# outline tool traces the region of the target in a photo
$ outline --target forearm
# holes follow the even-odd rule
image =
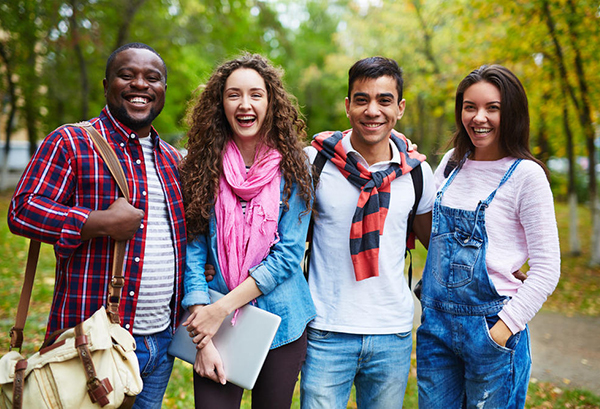
[[[225,315],[227,315],[258,297],[262,294],[255,281],[252,277],[248,277],[247,279],[215,303],[213,305],[225,312]]]
[[[432,217],[432,211],[424,214],[418,215],[415,218],[413,225],[413,230],[416,236],[426,249],[428,248],[431,233]]]

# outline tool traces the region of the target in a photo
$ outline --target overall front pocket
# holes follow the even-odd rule
[[[454,288],[466,285],[473,279],[473,269],[480,256],[483,244],[483,240],[472,236],[456,228],[455,233],[449,233],[437,236],[432,240],[436,261],[432,269],[436,280],[442,285],[449,288]]]

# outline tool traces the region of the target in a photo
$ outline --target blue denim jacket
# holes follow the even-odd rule
[[[256,305],[260,308],[280,316],[282,320],[272,344],[271,349],[290,343],[301,336],[308,322],[315,317],[316,311],[305,279],[301,269],[301,263],[304,253],[306,236],[310,219],[310,212],[299,217],[306,208],[304,201],[297,194],[297,186],[293,185],[287,211],[282,201],[283,195],[284,181],[282,177],[280,192],[280,206],[278,226],[279,242],[273,245],[269,254],[261,263],[250,269],[250,274],[255,280],[258,287],[263,294],[256,299]],[[224,294],[229,292],[218,263],[217,248],[216,219],[213,211],[209,224],[209,234],[200,236],[188,243],[184,279],[184,297],[182,303],[183,308],[199,304],[209,304],[208,287]],[[207,283],[204,274],[206,263],[215,265],[216,275],[211,282]]]

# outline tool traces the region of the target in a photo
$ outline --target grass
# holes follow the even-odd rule
[[[555,292],[544,305],[544,309],[563,313],[569,315],[581,314],[591,316],[600,316],[600,273],[588,266],[591,231],[589,220],[589,213],[582,206],[579,210],[580,236],[582,240],[582,256],[571,256],[563,249],[561,280]],[[27,256],[27,239],[10,234],[6,222],[7,210],[10,197],[10,193],[0,193],[0,285],[0,356],[7,352],[9,343],[8,333],[14,322],[23,276],[24,267]],[[25,332],[24,355],[32,354],[42,344],[47,316],[52,297],[54,278],[54,258],[52,246],[43,244]],[[600,408],[600,396],[585,390],[563,388],[565,386],[531,380],[526,407],[530,409],[545,408]],[[192,366],[177,360],[163,403],[164,409],[187,408],[193,407]],[[413,352],[412,366],[404,406],[410,408],[417,408],[417,396],[415,356]],[[557,203],[556,207],[561,243],[567,243],[567,205]],[[419,247],[414,253],[414,270],[417,281],[425,259],[425,250]],[[250,408],[250,394],[246,393],[243,399],[242,408]],[[291,408],[299,408],[298,385]],[[347,408],[356,408],[353,393]]]

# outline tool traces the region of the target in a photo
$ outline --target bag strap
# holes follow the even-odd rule
[[[16,315],[15,324],[10,331],[10,345],[9,350],[16,349],[21,350],[24,338],[23,332],[27,317],[41,244],[38,240],[30,240],[28,255],[23,283]],[[87,131],[109,169],[124,197],[129,203],[130,197],[126,178],[115,153],[108,143],[93,127],[88,121],[71,124]],[[124,282],[123,270],[126,242],[121,240],[115,244],[113,261],[112,279],[109,285],[109,295],[107,303],[107,311],[111,322],[120,324],[119,307],[121,292]]]
[[[114,390],[108,378],[100,380],[97,375],[91,353],[88,346],[89,342],[88,339],[83,330],[83,323],[79,323],[75,328],[75,346],[83,366],[87,382],[88,395],[93,403],[98,403],[102,408],[111,402],[109,402],[108,395]]]
[[[30,240],[30,244],[28,253],[28,257],[26,265],[25,274],[16,315],[15,325],[11,328],[10,333],[11,340],[9,350],[17,348],[20,353],[23,341],[23,332],[27,317],[32,291],[41,243],[35,240]]]
[[[130,198],[128,186],[126,178],[115,152],[109,144],[89,122],[83,121],[71,125],[83,128],[86,130],[111,173],[125,199],[130,203]],[[120,305],[121,294],[125,281],[123,265],[125,256],[126,241],[117,241],[115,245],[113,259],[112,278],[109,287],[109,295],[107,301],[107,313],[111,322],[120,325],[119,305]]]

